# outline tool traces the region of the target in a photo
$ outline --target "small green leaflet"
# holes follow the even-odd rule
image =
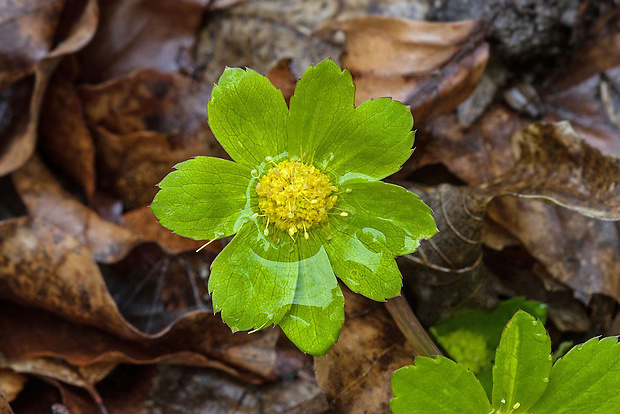
[[[415,365],[402,368],[395,372],[392,381],[394,396],[389,405],[395,414],[424,413],[473,413],[484,414],[488,413],[571,414],[595,413],[620,414],[620,346],[616,337],[600,339],[594,338],[583,344],[573,348],[551,367],[550,340],[541,322],[525,312],[518,311],[504,329],[496,355],[496,362],[493,372],[493,401],[491,405],[477,379],[466,368],[443,357],[432,358],[416,357]]]

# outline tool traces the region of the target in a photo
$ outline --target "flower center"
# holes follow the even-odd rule
[[[303,231],[305,239],[309,239],[308,229],[321,223],[327,219],[328,211],[332,209],[338,197],[331,194],[339,190],[330,181],[326,175],[311,165],[307,165],[297,160],[285,160],[277,164],[261,177],[256,187],[256,192],[259,197],[258,201],[260,209],[267,219],[266,236],[269,232],[268,227],[271,222],[277,229],[288,232],[292,236],[298,232]]]

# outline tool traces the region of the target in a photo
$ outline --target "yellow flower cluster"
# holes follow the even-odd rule
[[[272,222],[277,229],[288,232],[291,237],[303,230],[304,238],[309,239],[308,229],[324,222],[327,218],[329,210],[333,208],[338,196],[332,193],[338,191],[337,187],[333,186],[328,176],[311,165],[307,165],[300,161],[287,159],[277,164],[261,177],[256,187],[256,192],[259,197],[259,206],[267,221],[265,236],[269,234],[268,226]]]

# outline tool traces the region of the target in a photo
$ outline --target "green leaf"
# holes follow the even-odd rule
[[[217,257],[212,264],[208,287],[211,294],[214,312],[221,311],[223,320],[233,331],[255,329],[261,329],[271,324],[277,324],[289,310],[293,302],[298,275],[298,252],[291,246],[283,246],[275,245],[265,238],[255,222],[248,222]]]
[[[394,414],[436,413],[447,414],[487,414],[492,410],[484,390],[474,375],[464,367],[446,358],[440,356],[434,359],[425,357],[416,357],[414,366],[409,366],[398,369],[393,375],[392,386],[395,397],[390,402],[390,407]]]
[[[501,302],[493,311],[481,310],[466,310],[431,328],[431,332],[440,343],[445,336],[452,332],[463,329],[482,335],[488,343],[488,352],[493,353],[499,344],[502,332],[507,323],[520,308],[545,323],[546,319],[546,305],[536,301],[531,301],[521,297],[516,297]]]
[[[552,368],[547,389],[542,396],[530,410],[536,414],[603,414],[620,413],[620,346],[616,337],[609,337],[599,340],[594,338],[581,345],[573,348],[563,357],[556,362]]]
[[[396,256],[411,253],[417,249],[421,239],[432,237],[437,231],[436,225],[429,207],[421,201],[417,195],[399,186],[380,182],[363,182],[359,183],[348,183],[341,186],[339,198],[339,207],[350,213],[348,220],[354,227],[362,229],[367,228],[378,234],[389,251]]]
[[[323,356],[337,340],[344,321],[344,298],[328,259],[327,254],[322,246],[318,253],[311,259],[302,260],[299,265],[299,276],[292,307],[289,312],[280,322],[280,326],[289,339],[302,351],[317,356]]]
[[[234,160],[251,168],[257,168],[260,164],[265,162],[267,156],[275,157],[286,151],[286,129],[288,108],[281,92],[273,86],[267,78],[250,69],[244,70],[237,68],[227,68],[221,76],[218,82],[214,87],[207,108],[210,128],[219,142]]]
[[[349,180],[380,180],[398,171],[402,165],[411,155],[415,134],[411,130],[413,126],[413,118],[408,107],[399,102],[385,97],[367,101],[357,107],[351,119],[347,119],[341,128],[334,132],[334,136],[330,140],[326,140],[316,151],[315,158],[323,168],[335,177],[339,177],[337,185]]]
[[[551,343],[543,324],[524,311],[518,311],[508,323],[502,335],[496,354],[495,365],[493,369],[493,387],[492,396],[493,408],[497,411],[503,413],[523,413],[528,411],[545,390],[551,368]]]
[[[460,329],[452,332],[441,338],[440,343],[443,347],[455,361],[461,364],[478,376],[486,366],[490,365],[492,358],[488,350],[488,346],[487,342],[483,336],[469,330],[464,329]]]
[[[326,60],[314,66],[309,67],[298,82],[290,103],[290,107],[288,119],[288,151],[290,156],[297,156],[305,160],[314,160],[316,165],[320,165],[319,160],[314,158],[316,150],[326,142],[335,139],[337,132],[353,116],[355,88],[350,74],[347,70],[342,71],[338,65],[331,60]]]
[[[176,170],[168,174],[159,184],[160,190],[154,198],[151,208],[163,226],[180,235],[199,240],[215,240],[234,234],[253,214],[248,201],[248,196],[251,174],[249,169],[227,160],[208,157],[197,157],[176,165]]]
[[[352,291],[359,293],[373,300],[380,301],[397,296],[400,292],[402,284],[402,277],[392,253],[386,248],[384,236],[376,230],[357,226],[346,217],[334,216],[328,221],[331,228],[324,230],[329,237],[325,236],[327,251],[335,273]]]

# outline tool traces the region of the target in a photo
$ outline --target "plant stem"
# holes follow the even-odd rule
[[[403,295],[387,300],[386,306],[388,311],[403,334],[412,346],[416,356],[425,356],[432,357],[443,354],[436,345],[422,326],[410,307]]]

